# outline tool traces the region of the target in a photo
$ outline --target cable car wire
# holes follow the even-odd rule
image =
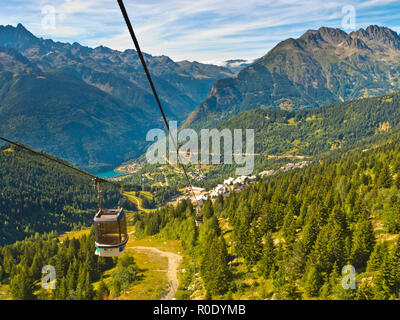
[[[164,122],[166,126],[174,146],[177,151],[177,155],[178,161],[183,170],[185,176],[188,183],[189,188],[193,196],[195,201],[197,202],[190,178],[187,173],[185,166],[181,160],[175,140],[170,130],[169,124],[162,106],[160,100],[153,82],[149,71],[143,55],[138,41],[135,34],[130,20],[124,4],[122,0],[118,0],[119,5],[123,16],[134,44],[139,57],[143,67],[149,83],[156,101],[163,118]]]
[[[90,177],[102,183],[107,183],[115,185],[121,186],[120,184],[113,181],[110,181],[89,173],[83,170],[73,166],[67,163],[52,157],[42,152],[40,152],[20,143],[12,141],[6,138],[0,136],[0,140],[1,140],[7,143],[18,147],[30,152],[34,154],[45,158],[52,161],[69,168],[74,170],[82,174]]]

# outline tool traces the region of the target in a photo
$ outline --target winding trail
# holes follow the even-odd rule
[[[182,256],[171,252],[165,252],[153,247],[137,246],[133,246],[131,247],[127,247],[127,249],[152,251],[160,255],[168,258],[168,264],[167,277],[169,284],[169,288],[167,294],[161,300],[172,300],[175,296],[179,283],[178,277],[177,275],[178,269],[182,259]]]
[[[156,210],[154,209],[147,209],[142,207],[139,198],[135,196],[130,192],[124,192],[123,195],[125,195],[131,202],[135,202],[137,205],[138,210],[146,212],[151,212]]]

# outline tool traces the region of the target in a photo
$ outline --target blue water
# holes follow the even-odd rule
[[[103,178],[111,178],[121,176],[125,174],[123,173],[117,172],[114,170],[110,171],[97,174],[98,177]]]

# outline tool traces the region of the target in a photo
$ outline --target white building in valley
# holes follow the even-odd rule
[[[225,180],[224,181],[224,185],[233,185],[233,183],[235,179],[231,177]]]

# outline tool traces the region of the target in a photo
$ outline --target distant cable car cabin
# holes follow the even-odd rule
[[[200,214],[196,214],[195,219],[196,226],[199,226],[203,224],[203,216],[200,212]]]
[[[97,188],[98,196],[99,209],[94,218],[95,242],[96,250],[94,254],[105,257],[110,257],[119,256],[124,251],[126,243],[128,242],[129,236],[127,232],[127,225],[125,213],[122,208],[112,209],[103,209],[101,203],[101,190],[100,185],[102,181],[95,179],[94,184]]]
[[[195,216],[195,223],[197,227],[198,227],[203,224],[203,214],[201,212],[201,206],[199,206],[197,210],[197,212]]]

